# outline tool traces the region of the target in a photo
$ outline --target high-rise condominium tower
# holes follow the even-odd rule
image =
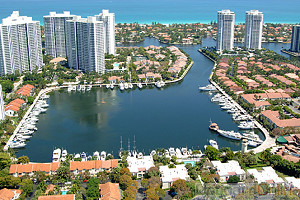
[[[255,49],[261,49],[262,40],[263,24],[263,13],[256,10],[246,11],[245,31],[245,46],[246,48]]]
[[[41,34],[39,21],[33,21],[31,17],[23,16],[19,16],[19,11],[13,11],[12,15],[2,20],[2,24],[0,24],[0,73],[1,75],[13,73],[17,70],[21,73],[21,72],[28,71],[41,67],[43,63],[42,58]]]
[[[0,85],[0,120],[4,120],[5,116],[4,105],[3,94],[2,89],[2,85]]]
[[[104,38],[105,44],[104,42],[105,53],[111,54],[115,55],[115,14],[113,13],[109,13],[109,10],[103,10],[101,11],[103,12],[98,15],[96,15],[97,20],[102,21],[103,21],[105,34],[104,33]]]
[[[89,71],[94,71],[100,73],[104,73],[105,69],[104,44],[104,27],[102,21],[97,21],[96,17],[81,18],[77,16],[70,20],[66,20],[66,35],[67,51],[68,63],[71,68],[81,70],[86,72]]]
[[[292,34],[291,49],[290,49],[291,51],[300,53],[300,25],[295,25],[294,27],[293,25]]]
[[[66,57],[67,53],[66,52],[66,43],[65,26],[66,20],[71,20],[76,15],[71,15],[69,11],[65,11],[61,14],[59,14],[55,12],[50,12],[50,14],[46,16],[42,17],[44,18],[45,44],[46,54],[51,56],[55,58],[58,57]]]
[[[218,22],[217,31],[217,50],[219,51],[228,50],[232,50],[234,46],[234,28],[235,16],[234,12],[233,12],[229,10],[221,10],[223,11],[218,11],[218,15],[217,24]]]

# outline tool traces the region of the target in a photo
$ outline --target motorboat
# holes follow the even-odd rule
[[[104,151],[102,151],[100,155],[100,159],[103,160],[107,159],[106,158],[106,152]]]
[[[219,129],[219,125],[218,127],[217,123],[213,123],[211,122],[210,126],[209,124],[209,129],[215,131],[217,131]]]
[[[161,87],[161,82],[159,81],[158,80],[155,84],[155,85],[157,88],[161,88],[162,86]]]
[[[80,155],[80,157],[82,161],[86,161],[87,157],[86,158],[86,153],[84,152],[83,151]]]
[[[52,162],[59,162],[61,157],[61,150],[62,149],[58,148],[53,151],[53,155]]]
[[[119,88],[122,92],[124,89],[124,84],[122,83],[119,84]]]
[[[67,89],[68,92],[70,92],[74,89],[73,88],[70,84]]]
[[[16,134],[16,138],[21,138],[26,140],[31,138],[33,136],[29,135]]]
[[[142,89],[143,85],[140,83],[138,83],[137,86],[139,89]]]
[[[110,84],[110,89],[113,90],[114,89],[114,85],[112,84]]]
[[[86,87],[86,91],[91,91],[92,87],[92,85],[89,85]]]
[[[220,107],[225,110],[228,110],[233,108],[233,105],[228,103],[229,104],[225,104],[224,106]]]
[[[154,150],[152,150],[150,154],[151,156],[156,155],[156,151]]]
[[[232,131],[229,131],[221,130],[220,129],[216,131],[221,135],[221,136],[226,137],[230,139],[236,140],[240,140],[242,139],[242,135],[240,133]]]
[[[213,148],[219,149],[219,147],[216,141],[211,139],[209,141],[210,146],[215,147]]]
[[[161,83],[161,87],[164,87],[165,86],[165,82],[163,81],[159,82]]]
[[[100,160],[100,153],[97,151],[93,153],[93,157],[97,160]]]
[[[128,83],[124,83],[124,88],[126,91],[129,87]]]
[[[13,149],[16,148],[22,148],[26,146],[25,142],[19,141],[20,142],[14,141],[8,146]]]
[[[68,155],[67,150],[63,150],[61,156],[61,161],[65,161],[67,158],[67,153]]]
[[[242,121],[238,127],[241,129],[251,129],[256,128],[255,124],[253,123],[255,122],[249,121]]]
[[[248,115],[236,115],[238,116],[233,116],[233,120],[238,121],[244,121],[249,119]]]
[[[176,156],[176,154],[175,149],[171,147],[170,149],[169,147],[169,154],[172,158],[172,156]]]
[[[259,143],[253,140],[249,140],[247,141],[248,145],[248,146],[255,147],[256,147],[262,143]]]
[[[110,85],[108,83],[106,86],[106,89],[109,89],[110,87]]]
[[[199,90],[202,91],[216,91],[217,90],[216,87],[211,84],[209,84],[209,85],[201,87],[199,87]]]
[[[129,89],[132,89],[133,88],[133,84],[131,83],[129,83],[128,86]]]
[[[259,136],[253,132],[249,132],[251,133],[244,133],[243,132],[242,137],[248,140],[252,140],[259,143],[263,143],[263,139],[262,141]]]

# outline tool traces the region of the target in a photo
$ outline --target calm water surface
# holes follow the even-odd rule
[[[245,23],[245,12],[249,10],[256,9],[264,12],[264,22],[287,23],[300,23],[300,14],[299,10],[300,4],[300,0],[231,0],[227,1],[221,0],[153,0],[149,1],[143,0],[61,0],[0,0],[0,17],[1,19],[10,15],[15,10],[19,10],[21,15],[31,16],[33,19],[43,21],[43,16],[49,14],[50,11],[54,11],[61,12],[65,10],[69,10],[74,14],[84,16],[82,17],[91,16],[100,13],[102,9],[108,9],[116,14],[116,22],[127,23],[131,22],[148,23],[156,22],[165,23],[186,23],[199,22],[206,23],[217,20],[217,11],[224,9],[230,9],[236,13],[236,23]]]
[[[195,46],[179,46],[191,56],[194,61],[194,65],[182,82],[170,85],[160,90],[153,88],[138,89],[121,92],[116,89],[112,91],[104,88],[94,88],[89,92],[76,92],[56,91],[52,93],[49,102],[50,106],[46,113],[40,115],[40,119],[37,125],[38,130],[27,144],[26,148],[17,153],[18,156],[28,155],[32,161],[45,162],[51,161],[53,148],[57,147],[66,148],[69,153],[85,152],[90,153],[103,150],[116,154],[120,148],[120,137],[123,136],[123,148],[128,149],[128,140],[130,140],[130,146],[132,150],[134,134],[136,139],[136,148],[140,151],[147,153],[151,150],[156,148],[183,147],[202,149],[209,139],[216,139],[220,147],[230,147],[234,150],[240,150],[240,143],[219,136],[208,129],[210,119],[218,123],[221,129],[238,131],[237,124],[233,122],[230,115],[220,109],[217,104],[210,102],[210,94],[198,92],[198,86],[208,84],[208,78],[214,64],[197,51],[201,46],[215,46],[215,41],[209,38],[203,40],[203,44]],[[146,38],[145,42],[132,45],[133,46],[164,45],[152,38]],[[280,49],[282,44],[272,44]]]

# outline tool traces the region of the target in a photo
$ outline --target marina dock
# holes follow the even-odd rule
[[[200,50],[198,51],[215,63],[209,78],[209,82],[214,86],[215,86],[217,90],[227,98],[231,100],[236,108],[242,113],[243,113],[248,116],[249,119],[253,119],[252,120],[257,128],[262,132],[265,138],[264,142],[262,144],[255,148],[248,150],[249,151],[254,151],[254,153],[258,153],[263,151],[274,146],[276,146],[275,139],[276,138],[272,138],[267,130],[258,122],[249,114],[234,100],[215,82],[212,79],[213,73],[214,75],[214,70],[217,65],[217,63]]]

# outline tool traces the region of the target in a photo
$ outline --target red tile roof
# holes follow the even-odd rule
[[[21,190],[17,190],[4,188],[0,190],[0,200],[10,200],[14,198],[15,197],[15,193],[20,194],[23,192]]]
[[[280,113],[279,115],[279,111],[276,111],[266,110],[261,112],[264,116],[270,120],[279,127],[300,127],[300,118],[284,119],[283,120],[279,119]]]
[[[55,195],[45,196],[41,196],[37,199],[40,200],[75,200],[75,194],[68,194],[64,195]]]
[[[37,171],[42,171],[46,172],[55,171],[58,169],[59,165],[59,163],[31,163],[27,164],[14,164],[10,166],[9,174],[20,173],[29,173]]]
[[[100,194],[101,195],[100,199],[103,200],[120,200],[121,198],[120,192],[119,185],[118,183],[114,183],[108,182],[104,184],[99,184]]]

